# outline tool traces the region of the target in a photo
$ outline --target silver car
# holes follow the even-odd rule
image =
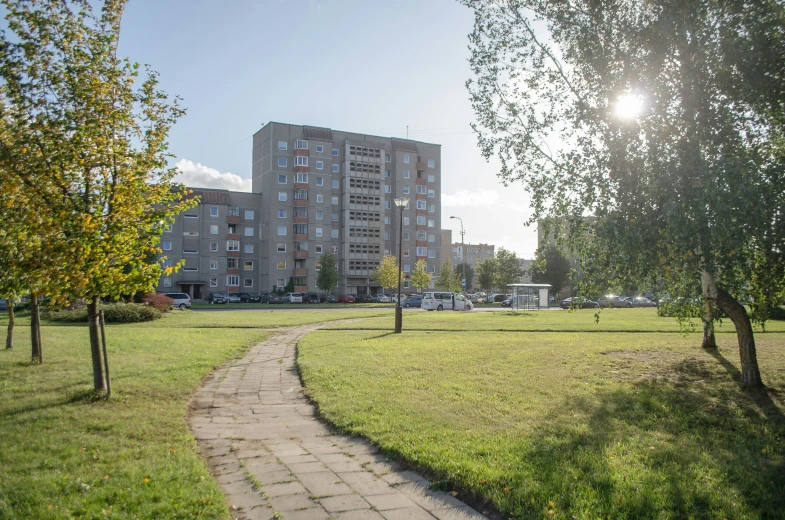
[[[165,295],[174,301],[174,307],[181,309],[191,308],[191,299],[189,295],[185,293],[165,293]]]
[[[302,293],[286,293],[282,299],[282,303],[298,303],[303,304],[303,297]]]

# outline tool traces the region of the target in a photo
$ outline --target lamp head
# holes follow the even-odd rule
[[[394,201],[395,205],[400,208],[404,207],[408,204],[409,200],[408,198],[395,198]]]
[[[455,219],[459,217],[453,216],[448,217],[451,219]]]

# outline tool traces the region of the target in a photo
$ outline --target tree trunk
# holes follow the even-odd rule
[[[10,299],[6,299],[6,305],[7,313],[9,318],[9,322],[7,332],[6,344],[6,348],[9,349],[13,348],[13,338],[15,323],[15,316],[13,306],[13,301]]]
[[[704,335],[703,333],[702,349],[711,349],[716,350],[717,348],[712,317],[712,312],[710,300],[708,298],[704,298],[704,313],[702,317]]]
[[[95,295],[87,306],[88,310],[88,322],[94,381],[94,389],[97,391],[106,391],[106,385],[102,367],[101,352],[101,348],[99,336],[98,307],[99,298]]]
[[[36,294],[31,294],[31,332],[32,354],[32,364],[43,364],[43,360],[40,333],[40,317],[38,297]]]
[[[763,389],[763,384],[761,378],[757,361],[756,350],[751,322],[744,307],[722,289],[718,288],[710,274],[704,271],[703,275],[704,285],[708,289],[706,293],[707,297],[715,302],[729,317],[734,324],[737,332],[741,365],[741,384],[743,388],[751,390]]]

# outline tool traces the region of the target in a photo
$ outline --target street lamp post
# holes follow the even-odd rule
[[[467,282],[466,277],[466,269],[465,271],[466,263],[466,253],[464,245],[464,236],[465,232],[463,227],[462,218],[455,216],[450,216],[450,219],[458,219],[461,224],[461,232],[460,230],[461,237],[461,241],[462,249],[461,247],[462,254],[462,258],[463,278],[464,282],[462,284]]]
[[[402,239],[403,217],[403,211],[410,199],[406,198],[395,198],[394,200],[395,206],[401,209],[399,217],[400,222],[399,235],[399,249],[398,262],[399,266],[398,273],[398,294],[395,312],[395,333],[402,333],[402,318],[401,295],[402,262]]]

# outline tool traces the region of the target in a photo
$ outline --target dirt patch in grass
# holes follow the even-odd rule
[[[708,381],[722,379],[733,379],[733,375],[715,363],[711,363],[707,360],[679,352],[658,351],[650,350],[613,350],[599,353],[613,360],[612,370],[607,371],[617,380],[637,383],[647,381],[651,381],[671,384],[677,386],[688,384],[704,384]]]

